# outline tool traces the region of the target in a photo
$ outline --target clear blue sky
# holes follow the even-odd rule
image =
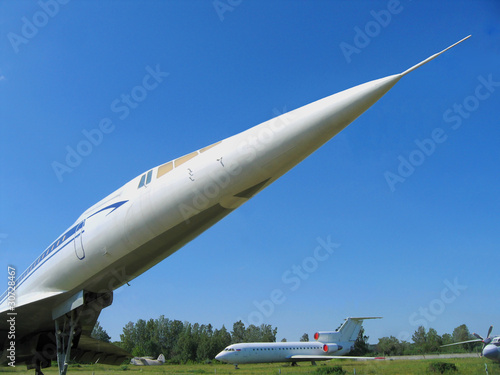
[[[277,115],[352,86],[402,71],[471,33],[470,39],[404,78],[382,99],[333,140],[256,197],[162,263],[115,292],[114,304],[102,312],[100,322],[116,341],[127,321],[165,317],[232,328],[234,321],[263,322],[278,327],[278,339],[298,340],[303,333],[334,329],[348,316],[381,316],[385,319],[364,324],[371,343],[390,335],[406,339],[421,323],[443,334],[464,323],[472,330],[484,335],[491,324],[500,335],[498,287],[494,273],[499,262],[499,224],[500,4],[496,1],[218,1],[72,1],[55,6],[53,2],[1,1],[0,5],[0,176],[0,266],[6,270],[8,264],[24,269],[87,208],[143,171],[246,129]],[[114,127],[68,171],[57,176],[53,162],[64,164],[69,148],[75,149],[107,117]],[[326,260],[312,261],[319,238],[339,245]],[[140,88],[149,69],[159,72],[157,85]],[[387,176],[400,176],[389,185]],[[123,103],[128,94],[138,99]]]

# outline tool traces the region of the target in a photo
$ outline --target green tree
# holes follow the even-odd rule
[[[198,361],[203,361],[208,360],[214,358],[217,353],[213,354],[213,350],[212,348],[214,344],[213,335],[213,330],[211,324],[207,325],[209,326],[201,325],[199,332],[199,341],[197,350],[197,354],[196,356]]]
[[[185,322],[183,331],[180,335],[177,341],[174,351],[175,353],[173,359],[177,360],[183,363],[190,361],[196,361],[197,343],[193,336],[193,326],[189,322]]]
[[[175,357],[175,351],[178,340],[184,330],[184,323],[178,320],[175,320],[170,322],[168,332],[168,337],[167,346],[169,350],[169,354],[168,358],[171,359]]]
[[[255,325],[251,324],[246,329],[244,334],[244,338],[243,342],[258,342],[262,341],[261,339],[262,333],[258,326],[257,328]]]
[[[349,355],[356,356],[362,356],[368,353],[369,351],[368,336],[364,335],[364,331],[363,327],[361,327],[352,349],[349,353]]]
[[[471,340],[475,339],[475,336],[471,335],[468,328],[465,324],[463,324],[455,328],[452,334],[453,342],[458,342]],[[460,345],[462,348],[468,352],[472,352],[475,345],[475,343],[468,343]]]
[[[220,330],[215,329],[213,336],[213,344],[212,351],[210,355],[210,358],[214,358],[215,356],[232,342],[231,335],[224,326],[224,324]]]
[[[419,353],[428,353],[427,334],[424,326],[419,326],[415,332],[412,336],[412,339],[414,343],[414,349]]]
[[[426,353],[434,353],[440,351],[440,347],[443,343],[443,341],[440,335],[439,336],[437,332],[434,328],[429,328],[429,331],[427,332],[426,339],[426,344],[427,349]]]
[[[120,340],[122,344],[123,349],[129,352],[130,353],[132,352],[136,344],[136,335],[135,326],[133,322],[128,322],[123,328],[123,332],[120,336]]]
[[[273,329],[271,325],[261,324],[260,329],[261,334],[260,341],[263,342],[276,342],[277,326]]]
[[[104,342],[109,343],[110,343],[111,339],[111,338],[103,328],[100,324],[98,320],[92,331],[91,336],[91,337]]]
[[[309,341],[309,337],[307,333],[304,333],[300,339],[300,342],[307,342]]]
[[[378,352],[388,356],[392,356],[401,355],[403,354],[403,349],[402,345],[399,340],[395,337],[393,336],[389,336],[391,337],[384,337],[380,338],[378,343],[377,346],[377,350]]]
[[[444,345],[453,343],[453,339],[451,334],[447,333],[444,333],[442,336],[442,344]]]
[[[240,320],[239,321],[234,323],[233,326],[233,330],[231,333],[231,339],[232,343],[240,343],[244,342],[245,338],[245,333],[246,331],[244,323]]]

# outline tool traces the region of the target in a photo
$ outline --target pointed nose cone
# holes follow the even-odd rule
[[[385,94],[401,79],[402,75],[398,74],[365,83],[335,94],[304,106],[280,116],[278,118],[257,126],[246,132],[245,137],[257,137],[266,130],[273,135],[272,142],[267,143],[262,153],[263,157],[259,162],[263,170],[267,171],[267,177],[272,176],[276,179],[304,159],[346,127],[381,98]]]
[[[215,359],[219,361],[224,362],[224,351],[221,351],[220,353],[215,356]]]
[[[258,161],[264,171],[275,179],[304,159],[347,126],[375,103],[383,96],[404,76],[435,58],[469,37],[467,37],[442,51],[433,55],[403,72],[368,82],[343,91],[312,103],[282,115],[275,119],[257,126],[242,134],[248,137],[258,137],[264,133],[272,135],[272,141],[267,143],[267,150],[263,150],[263,158]]]
[[[335,135],[352,122],[369,108],[383,96],[401,79],[402,75],[396,74],[359,85],[328,97],[301,108],[307,113],[311,115],[313,122],[317,122],[320,127],[324,126],[329,129],[325,135],[331,137]]]
[[[227,148],[234,151],[234,158],[232,162],[236,170],[245,170],[244,174],[238,172],[238,179],[221,199],[220,203],[222,207],[230,209],[236,208],[262,189],[266,187],[307,157],[342,130],[380,99],[404,76],[435,58],[461,41],[398,74],[392,75],[365,83],[324,98],[286,113],[256,126],[223,141]]]

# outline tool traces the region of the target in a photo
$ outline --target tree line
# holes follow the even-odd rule
[[[476,345],[476,343],[469,343],[448,347],[440,347],[444,345],[464,341],[476,339],[476,337],[471,334],[468,328],[464,323],[454,329],[451,334],[447,333],[439,335],[435,329],[431,328],[427,331],[424,326],[419,326],[412,336],[412,343],[402,340],[400,340],[393,336],[379,338],[376,351],[380,354],[389,356],[398,355],[411,355],[437,353],[458,352],[472,352],[480,350],[481,346]]]
[[[163,354],[168,363],[201,362],[211,360],[221,351],[230,344],[244,342],[275,342],[277,329],[265,324],[259,326],[251,325],[247,327],[240,321],[233,324],[233,329],[230,333],[224,325],[219,329],[214,329],[211,324],[204,324],[183,322],[166,318],[162,315],[157,319],[150,319],[146,321],[140,318],[136,323],[130,322],[126,324],[120,337],[120,341],[112,343],[123,348],[134,356],[152,356],[156,358],[159,354]],[[103,341],[110,341],[109,335],[98,323],[94,329],[92,336]]]
[[[250,325],[246,328],[242,321],[235,322],[231,331],[227,330],[224,325],[220,329],[216,329],[210,324],[204,324],[183,322],[166,318],[162,315],[157,319],[150,319],[146,321],[140,318],[136,323],[130,322],[126,324],[120,337],[120,341],[113,342],[135,356],[152,356],[156,358],[159,354],[163,354],[169,363],[203,362],[213,360],[217,354],[230,344],[246,342],[276,342],[277,328],[266,324],[258,326]],[[412,336],[412,342],[402,341],[393,336],[380,338],[377,345],[373,346],[368,344],[369,337],[364,334],[362,327],[353,348],[348,355],[363,356],[376,354],[386,356],[408,355],[453,352],[471,352],[479,349],[474,343],[470,343],[444,348],[441,345],[474,339],[465,324],[455,328],[452,334],[445,333],[441,337],[434,328],[429,328],[428,332],[423,326],[418,327]],[[110,337],[98,322],[91,336],[103,341],[110,342]],[[308,333],[304,333],[299,341],[309,341]]]

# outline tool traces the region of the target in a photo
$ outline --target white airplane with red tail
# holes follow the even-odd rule
[[[380,317],[373,317],[353,318],[351,317],[346,319],[339,329],[335,331],[328,331],[316,332],[314,336],[315,342],[272,342],[250,343],[240,343],[229,345],[214,358],[222,362],[234,364],[237,369],[239,364],[261,363],[290,362],[295,366],[297,362],[306,361],[310,361],[314,366],[316,361],[321,361],[341,358],[372,359],[383,359],[383,357],[364,357],[346,356],[352,349],[361,329],[363,320],[370,319],[380,319]]]

